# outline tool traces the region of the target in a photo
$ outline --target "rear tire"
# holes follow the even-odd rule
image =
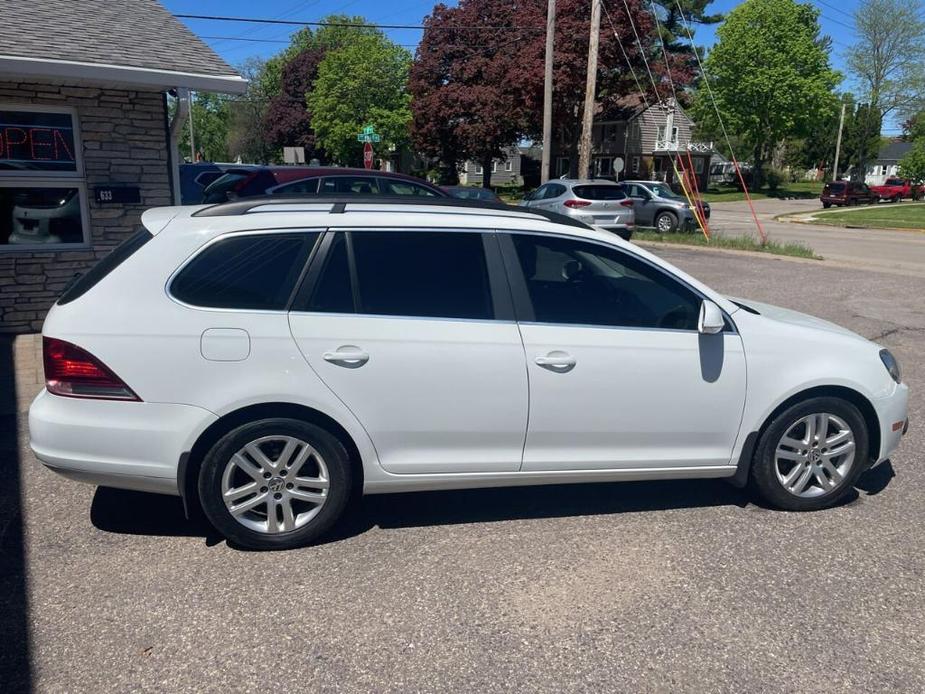
[[[307,545],[322,536],[343,514],[351,495],[352,472],[348,453],[339,440],[318,426],[296,419],[272,418],[244,424],[222,437],[205,456],[199,475],[198,487],[201,504],[206,516],[215,528],[232,543],[250,549],[265,550],[288,549]]]
[[[832,205],[831,203],[827,202],[823,202],[822,204],[824,209],[829,209]]]
[[[814,511],[834,506],[849,493],[868,462],[869,450],[867,425],[857,407],[845,400],[833,397],[815,397],[793,405],[776,416],[766,428],[756,447],[749,481],[751,489],[773,506],[788,511]]]

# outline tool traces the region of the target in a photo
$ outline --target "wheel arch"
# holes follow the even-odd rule
[[[788,397],[776,406],[763,420],[760,427],[748,434],[739,457],[735,474],[730,480],[736,487],[744,487],[747,482],[757,444],[764,432],[770,424],[781,412],[798,403],[816,397],[834,397],[845,400],[856,406],[863,417],[868,430],[868,458],[875,460],[880,455],[881,435],[879,418],[870,400],[857,390],[845,386],[831,385],[820,385],[803,390]]]
[[[332,417],[316,409],[300,404],[284,402],[268,402],[245,406],[225,414],[210,425],[201,433],[189,451],[182,455],[178,467],[177,485],[187,514],[194,508],[199,508],[197,485],[200,468],[207,453],[220,438],[240,425],[260,419],[281,417],[302,420],[323,428],[340,441],[347,451],[353,473],[354,491],[362,489],[364,477],[363,462],[358,446],[347,430]]]

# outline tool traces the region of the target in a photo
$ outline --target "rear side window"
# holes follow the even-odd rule
[[[305,194],[317,194],[320,178],[311,178],[297,181],[273,188],[269,192],[272,194],[286,195]]]
[[[383,192],[388,195],[406,195],[428,197],[440,197],[437,193],[424,186],[413,182],[401,180],[385,178],[381,178],[377,180]]]
[[[340,194],[349,195],[378,195],[380,192],[376,179],[372,177],[358,176],[337,176],[335,177],[328,177],[323,180],[319,192],[323,195],[336,195]]]
[[[481,235],[477,233],[453,232],[390,232],[356,232],[350,235],[355,262],[360,313],[382,315],[479,319],[494,318],[486,263]]]
[[[170,293],[181,302],[200,307],[259,310],[280,310],[284,309],[319,233],[301,233],[240,235],[222,239],[208,246],[188,263],[173,280],[170,286]]]
[[[620,200],[625,198],[626,194],[619,186],[593,185],[581,185],[573,187],[573,192],[577,197],[589,200]]]
[[[147,229],[142,229],[124,241],[98,262],[84,275],[76,275],[57,302],[60,305],[64,305],[80,297],[92,288],[144,245],[154,237]]]

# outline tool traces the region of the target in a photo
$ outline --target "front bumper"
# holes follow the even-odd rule
[[[885,460],[896,450],[908,428],[908,388],[904,383],[897,385],[891,395],[873,401],[880,425],[880,449],[877,462],[881,462]]]
[[[176,404],[79,399],[52,395],[43,390],[32,403],[29,412],[30,445],[36,457],[50,469],[68,478],[104,486],[178,495],[177,475],[180,456],[190,449],[202,431],[218,418],[212,413],[196,406]]]

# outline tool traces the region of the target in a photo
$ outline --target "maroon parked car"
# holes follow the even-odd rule
[[[835,181],[826,184],[820,197],[824,209],[833,206],[851,206],[861,204],[869,204],[877,202],[879,198],[866,184],[852,181]]]
[[[437,187],[421,179],[402,174],[374,170],[326,167],[267,166],[251,170],[231,169],[204,189],[203,203],[221,203],[236,199],[264,195],[318,195],[327,196],[350,195],[404,195],[445,198],[449,195]]]

